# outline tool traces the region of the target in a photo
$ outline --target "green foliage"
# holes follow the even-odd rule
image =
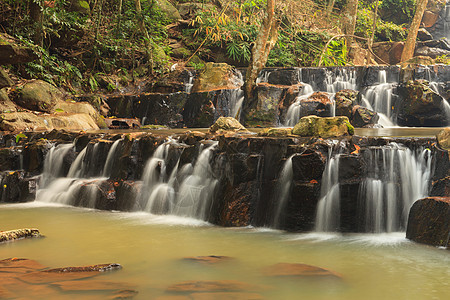
[[[382,0],[379,7],[383,20],[396,23],[398,25],[406,23],[410,23],[414,15],[415,11],[416,4],[416,0]]]
[[[443,64],[448,65],[450,65],[450,56],[448,55],[443,55],[441,56],[440,56],[435,59],[435,63]]]
[[[21,133],[20,133],[16,135],[15,138],[16,143],[17,143],[22,139],[27,139],[27,136],[25,134]]]
[[[400,41],[405,39],[407,35],[406,29],[401,26],[395,24],[390,22],[386,22],[379,18],[378,17],[377,22],[375,36],[375,42],[380,41]],[[358,10],[357,21],[355,30],[355,34],[362,37],[367,38],[371,36],[373,28],[373,11],[367,8]]]
[[[324,55],[323,60],[323,65],[326,66],[345,66],[347,62],[346,60],[347,54],[347,48],[346,43],[344,39],[340,40],[332,40],[329,44]]]

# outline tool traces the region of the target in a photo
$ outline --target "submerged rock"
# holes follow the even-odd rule
[[[232,258],[227,256],[221,256],[212,255],[208,256],[203,256],[187,257],[183,258],[183,260],[196,262],[204,264],[214,264],[223,262],[227,261],[232,260]]]
[[[38,229],[34,228],[30,229],[26,228],[24,229],[20,229],[8,231],[0,231],[0,243],[2,242],[15,240],[24,238],[33,237],[40,237],[41,235]]]
[[[450,230],[450,197],[429,197],[416,201],[412,207],[409,214],[408,223],[406,234],[406,238],[417,242],[435,246],[440,246],[449,248]]]
[[[323,118],[315,116],[308,116],[300,119],[300,121],[295,126],[292,131],[293,134],[303,136],[315,136],[325,138],[342,136],[347,135],[353,135],[354,131],[353,127],[350,123],[347,117],[343,116],[337,117],[329,117]]]
[[[332,271],[311,265],[295,263],[279,263],[266,268],[263,272],[266,276],[277,277],[286,277],[290,276],[295,277],[308,277],[313,278],[324,277],[341,278],[340,275]]]
[[[258,290],[258,287],[244,282],[233,280],[211,280],[197,281],[187,281],[172,285],[167,288],[168,292],[184,293],[207,292],[232,292],[249,291],[253,291]]]
[[[225,131],[246,131],[246,129],[239,121],[232,117],[220,117],[210,128],[211,133],[212,132],[216,132],[220,130]]]

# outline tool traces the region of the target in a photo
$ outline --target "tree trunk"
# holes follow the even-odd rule
[[[258,34],[252,49],[252,57],[246,73],[244,92],[246,97],[246,101],[244,107],[244,114],[246,114],[250,108],[255,106],[254,92],[257,78],[260,72],[264,67],[267,61],[270,52],[276,43],[278,36],[278,31],[279,23],[275,18],[275,0],[268,0],[265,15]]]
[[[402,54],[401,59],[402,62],[406,61],[412,58],[414,54],[415,47],[417,35],[421,22],[424,12],[427,6],[428,0],[418,0],[417,2],[416,11],[410,27],[408,35],[405,44]]]
[[[327,16],[330,16],[332,14],[335,3],[335,0],[329,0],[329,2],[327,8]]]
[[[375,32],[376,30],[376,24],[378,15],[379,0],[377,0],[376,6],[373,19],[372,33],[370,38],[368,42],[368,48],[371,49],[373,44]]]
[[[347,0],[347,2],[344,13],[343,27],[343,31],[346,36],[347,34],[347,47],[350,48],[353,40],[354,39],[350,36],[354,35],[356,23],[358,6],[358,0]]]
[[[135,0],[135,6],[137,14],[137,19],[138,25],[140,29],[144,36],[144,41],[146,49],[147,58],[149,63],[149,69],[151,73],[153,70],[153,62],[151,52],[152,54],[152,46],[150,37],[144,22],[144,17],[142,13],[141,2],[140,0]]]
[[[34,33],[33,40],[35,44],[41,47],[43,47],[43,11],[41,5],[38,3],[36,3],[32,0],[30,0],[30,16],[34,23],[34,28],[35,32]]]

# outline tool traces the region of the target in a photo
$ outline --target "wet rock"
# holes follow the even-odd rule
[[[351,122],[354,127],[369,127],[374,125],[378,123],[379,117],[377,113],[367,108],[357,105],[353,107],[352,114]]]
[[[297,68],[285,68],[281,69],[277,69],[269,72],[268,81],[269,84],[278,85],[284,85],[289,86],[298,84],[301,80],[301,72],[300,74],[301,69]]]
[[[300,113],[301,117],[305,116],[314,115],[322,117],[326,117],[331,116],[332,112],[333,104],[329,97],[329,94],[324,92],[314,92],[308,99],[302,100],[300,106],[301,106]]]
[[[313,230],[315,225],[315,219],[317,204],[320,197],[320,180],[313,179],[309,182],[295,181],[293,184],[291,197],[280,217],[280,229],[297,232],[300,231],[304,232]]]
[[[203,264],[213,264],[220,263],[232,260],[232,258],[227,256],[218,256],[212,255],[210,256],[205,256],[187,257],[183,258],[183,260],[195,262]]]
[[[20,165],[21,155],[20,150],[16,147],[10,147],[6,148],[0,148],[0,171],[13,170],[15,170],[20,169]]]
[[[200,71],[198,75],[195,79],[193,84],[192,92],[202,92],[223,89],[233,89],[240,88],[243,84],[242,76],[238,70],[231,66],[225,63],[207,63],[204,68]]]
[[[170,292],[179,293],[187,293],[210,292],[228,292],[253,291],[258,289],[258,287],[247,283],[234,280],[216,280],[218,281],[210,280],[206,280],[202,281],[187,281],[172,285],[168,287],[166,291]]]
[[[424,28],[420,28],[418,32],[417,37],[420,41],[424,41],[433,40],[433,36]]]
[[[211,133],[212,132],[225,131],[247,131],[247,129],[234,118],[232,117],[220,117],[210,128]]]
[[[32,110],[45,112],[50,113],[58,101],[62,101],[64,96],[57,88],[50,84],[44,81],[38,80],[27,83],[23,86],[19,93],[16,103],[25,108]]]
[[[288,136],[292,134],[292,128],[268,128],[263,130],[258,133],[258,136],[277,137],[284,137]]]
[[[37,54],[30,48],[20,45],[19,44],[18,40],[17,40],[5,33],[0,33],[0,65],[18,64],[31,62],[38,58]]]
[[[447,124],[444,107],[444,99],[439,95],[430,89],[428,81],[423,80],[417,80],[413,81],[409,81],[405,84],[399,85],[397,90],[401,99],[397,121],[399,125],[406,126],[422,127],[433,126],[439,127],[448,125]]]
[[[6,231],[0,231],[0,243],[2,242],[11,241],[24,238],[35,237],[40,237],[41,235],[38,229],[34,228],[29,229],[25,228],[26,229],[21,229]]]
[[[412,207],[409,214],[406,236],[406,238],[417,242],[435,246],[440,246],[449,248],[450,226],[450,197],[429,197],[416,201]]]
[[[336,116],[345,116],[349,118],[349,120],[352,116],[352,114],[353,106],[357,104],[358,92],[353,90],[351,90],[345,89],[347,90],[342,90],[338,92],[335,94]]]
[[[450,150],[450,127],[447,127],[440,131],[437,136],[437,140],[439,147],[445,150]]]
[[[441,178],[432,182],[431,193],[430,191],[430,196],[437,197],[435,196],[441,197],[445,197],[449,195],[450,195],[450,176],[446,176],[448,177]]]
[[[26,173],[23,171],[7,171],[0,173],[0,202],[13,203],[25,202],[34,200],[35,193],[36,183],[33,178],[26,178]]]
[[[208,92],[194,93],[189,94],[186,104],[182,113],[184,124],[188,127],[194,128],[197,127],[203,128],[211,126],[215,120],[215,106],[214,104],[216,97],[217,92],[213,91]]]
[[[47,141],[43,140],[39,140],[37,141],[29,142],[24,145],[24,148],[22,153],[23,157],[23,166],[22,166],[24,170],[33,174],[37,174],[42,173],[45,156],[50,148],[51,148],[51,144]]]
[[[267,268],[263,270],[264,275],[274,277],[297,277],[320,278],[327,278],[325,277],[334,278],[341,278],[341,276],[335,272],[329,270],[314,266],[305,264],[291,263],[278,263]]]
[[[298,180],[310,182],[312,180],[320,181],[324,170],[327,158],[324,154],[319,151],[316,151],[312,149],[308,149],[301,153],[292,157],[292,164],[293,168],[294,180]]]
[[[124,283],[109,281],[90,280],[88,281],[80,281],[70,281],[56,282],[49,284],[53,287],[55,287],[64,292],[76,292],[97,291],[116,291],[121,290],[130,289],[130,285]]]
[[[354,130],[352,125],[349,122],[348,118],[343,116],[339,117],[334,117],[322,118],[315,116],[308,116],[300,119],[300,120],[294,128],[292,132],[293,134],[303,136],[315,136],[325,138],[342,136],[347,135],[352,135]]]

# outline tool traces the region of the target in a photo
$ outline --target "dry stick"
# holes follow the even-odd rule
[[[201,48],[212,33],[212,30],[205,38],[193,54],[188,58],[184,64],[186,65],[192,58]],[[212,27],[216,27],[219,21],[219,20],[222,16],[224,12],[225,12],[229,5],[229,3],[227,3],[227,4],[222,10],[220,13],[218,18],[214,26]]]
[[[328,47],[331,41],[337,38],[348,37],[350,37],[362,40],[366,40],[367,41],[368,39],[353,35],[347,35],[343,34],[341,35],[337,35],[333,37],[328,41],[323,49],[319,60],[318,67],[320,67],[323,61],[323,57],[325,54],[326,50]],[[388,65],[390,64],[388,63],[379,57],[370,49],[368,49],[375,57],[384,63]]]

